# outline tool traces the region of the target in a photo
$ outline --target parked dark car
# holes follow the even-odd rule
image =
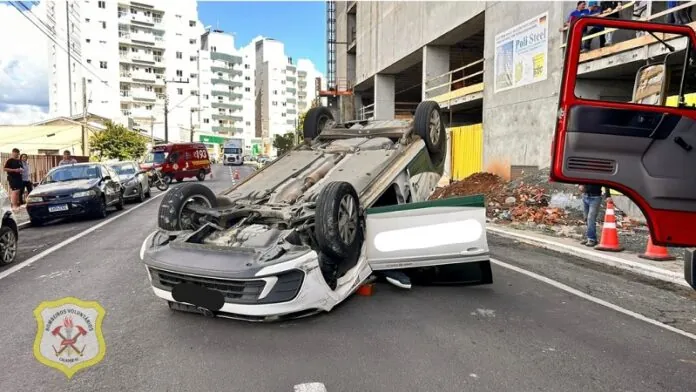
[[[138,163],[131,161],[127,161],[110,164],[109,167],[115,171],[118,176],[123,189],[124,199],[129,200],[134,199],[142,203],[146,198],[151,196],[151,192],[147,175],[147,172],[140,169]]]
[[[27,198],[27,210],[32,224],[39,225],[54,219],[77,216],[88,216],[101,219],[107,216],[107,207],[114,207],[118,210],[122,210],[124,206],[123,190],[117,174],[106,165],[98,163],[81,163],[69,165],[59,166],[51,170]]]

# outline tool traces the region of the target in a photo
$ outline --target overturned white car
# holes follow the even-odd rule
[[[482,197],[426,201],[442,176],[446,155],[446,134],[437,103],[426,101],[418,106],[413,120],[365,121],[337,124],[325,107],[311,109],[304,119],[304,143],[218,196],[199,183],[187,184],[169,191],[162,201],[159,213],[159,230],[149,235],[142,245],[140,256],[146,267],[155,295],[168,301],[172,309],[197,312],[205,315],[260,321],[299,317],[330,310],[353,293],[376,270],[400,269],[413,276],[416,283],[492,283],[485,227],[485,210]],[[473,270],[475,277],[467,276]]]

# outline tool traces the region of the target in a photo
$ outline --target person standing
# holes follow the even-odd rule
[[[600,5],[596,2],[590,2],[590,16],[599,16],[601,12]],[[605,31],[604,30],[604,26],[595,26],[590,27],[586,34],[587,35],[591,35]],[[586,52],[591,49],[591,45],[593,38],[588,38],[590,39],[583,40],[583,44],[581,52]],[[606,41],[605,34],[601,34],[603,35],[599,35],[599,47],[602,48],[605,46]]]
[[[10,189],[10,196],[12,208],[16,213],[20,206],[19,194],[23,186],[22,177],[23,168],[20,160],[19,159],[19,149],[15,148],[12,151],[12,156],[4,163],[4,170],[7,174],[7,178]]]
[[[606,18],[620,19],[619,11],[622,5],[620,1],[605,1],[599,3],[603,14],[607,14]],[[611,46],[613,43],[613,36],[614,30],[609,29],[605,35],[606,39],[606,46]]]
[[[637,1],[634,5],[632,14],[633,20],[639,20],[644,19],[647,15],[647,11],[648,1]],[[636,37],[640,37],[645,35],[645,31],[640,30],[636,30]]]
[[[72,164],[76,164],[77,162],[73,157],[72,159],[71,154],[69,150],[65,150],[63,153],[63,159],[59,162],[58,166]]]
[[[20,204],[26,204],[26,199],[25,195],[30,194],[33,189],[33,185],[31,181],[31,173],[27,154],[20,154],[20,160],[23,169],[22,174],[23,186],[20,192]]]
[[[609,203],[611,200],[611,194],[609,188],[605,187],[605,192],[602,196],[602,185],[586,184],[580,186],[580,191],[584,193],[582,198],[584,208],[583,212],[587,227],[585,238],[580,243],[589,247],[593,247],[597,245],[597,228],[596,226],[599,209],[602,203],[603,195]]]

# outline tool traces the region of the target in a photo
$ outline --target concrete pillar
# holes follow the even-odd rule
[[[395,113],[395,79],[394,75],[376,74],[374,77],[374,118],[378,120],[389,120],[394,119]]]
[[[448,46],[429,46],[427,45],[423,47],[422,59],[423,57],[422,78],[422,101],[449,92],[449,86],[444,86],[431,91],[425,90],[449,82],[449,77],[441,77],[428,82],[431,79],[444,74],[450,71],[450,51]]]

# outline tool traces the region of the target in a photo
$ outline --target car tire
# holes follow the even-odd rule
[[[102,219],[106,218],[108,214],[106,201],[104,197],[100,197],[100,203],[97,211],[94,212],[94,217],[98,219]]]
[[[2,226],[0,229],[0,265],[8,265],[15,261],[18,249],[18,238],[17,234],[11,227],[7,226]]]
[[[423,101],[416,108],[414,119],[414,128],[416,134],[424,140],[432,162],[438,164],[446,157],[446,148],[447,144],[445,126],[442,120],[440,108],[436,101]]]
[[[315,217],[315,235],[319,251],[324,253],[330,258],[341,260],[349,258],[361,249],[363,238],[363,230],[360,218],[359,198],[354,187],[349,182],[331,182],[322,189],[317,199]]]
[[[169,231],[176,231],[197,228],[197,217],[195,213],[185,211],[187,205],[193,201],[199,202],[211,208],[217,207],[217,198],[211,189],[201,184],[195,183],[187,183],[168,192],[164,197],[160,205],[158,220],[158,224],[161,229]]]
[[[197,181],[201,181],[201,182],[205,180],[206,175],[204,170],[199,170],[196,177],[199,180]]]
[[[141,203],[145,201],[146,197],[145,191],[144,190],[141,183],[141,185],[139,185],[138,202]]]
[[[115,206],[115,207],[117,211],[121,211],[124,209],[125,201],[123,193],[124,192],[120,192],[118,201]]]
[[[334,121],[334,117],[328,107],[317,107],[311,109],[306,113],[303,124],[303,133],[304,139],[310,141],[319,136],[328,121]]]
[[[31,218],[30,216],[30,222],[33,227],[38,227],[43,226],[45,222],[41,219],[37,218]]]

